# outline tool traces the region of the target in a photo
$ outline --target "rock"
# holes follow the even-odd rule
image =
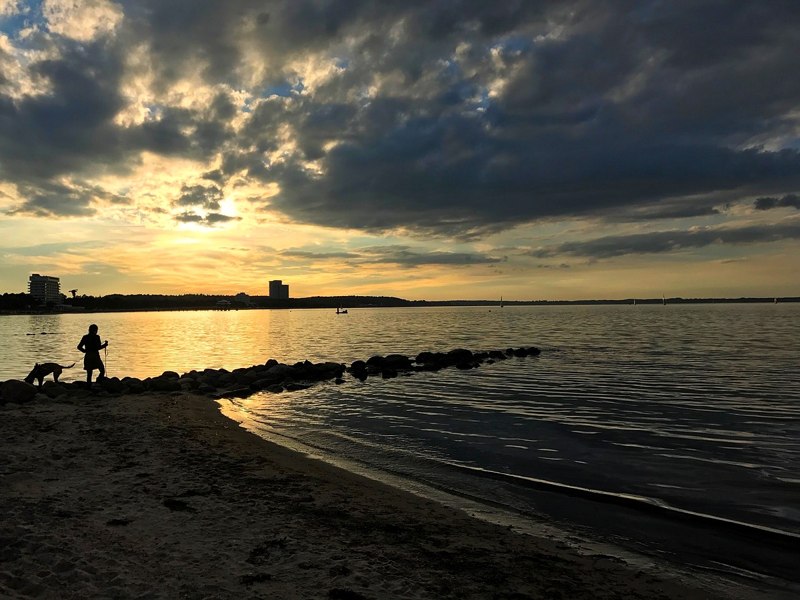
[[[317,363],[311,368],[307,379],[316,380],[323,380],[332,379],[340,376],[344,371],[344,366],[338,363],[333,362]]]
[[[123,386],[127,387],[129,392],[136,394],[145,392],[145,387],[143,383],[140,379],[132,377],[124,377],[120,380]]]
[[[435,362],[431,362],[423,364],[417,367],[416,370],[423,371],[428,371],[433,372],[441,370],[445,366],[443,363]]]
[[[350,369],[351,372],[366,371],[367,367],[366,362],[362,360],[356,360],[351,364]]]
[[[12,379],[4,382],[0,386],[0,397],[3,402],[23,403],[32,401],[37,392],[37,388],[23,381]]]
[[[440,352],[420,352],[417,356],[415,360],[419,364],[427,364],[425,365],[435,364],[444,365],[447,361],[447,356]]]
[[[507,358],[504,352],[498,350],[494,350],[489,352],[489,357],[496,360],[504,360]]]
[[[437,354],[427,351],[419,353],[416,357],[414,361],[421,364],[426,363],[438,362]]]
[[[101,389],[113,394],[118,394],[123,392],[126,386],[121,382],[119,378],[115,377],[107,378],[109,377],[105,377],[97,380],[97,382]]]
[[[380,369],[384,362],[384,356],[376,355],[369,358],[366,362],[367,367],[370,368],[370,367]]]
[[[68,389],[64,385],[57,383],[53,381],[45,381],[43,385],[42,390],[49,398],[56,398],[67,393]]]
[[[277,364],[268,369],[265,373],[265,377],[275,382],[284,381],[294,379],[297,373],[297,369],[295,367],[283,364]]]
[[[150,379],[148,386],[150,390],[161,392],[166,392],[181,391],[181,386],[177,377],[173,378],[160,376],[160,377]]]
[[[196,390],[199,386],[199,382],[193,379],[186,378],[179,380],[179,384],[182,391],[186,392],[190,392]]]
[[[340,377],[337,377],[334,381],[335,384],[338,385],[345,383],[345,380]]]
[[[160,377],[165,378],[175,379],[179,379],[180,377],[178,373],[174,371],[164,371]]]
[[[398,372],[396,370],[389,368],[385,368],[381,370],[381,375],[383,379],[386,379],[395,378],[398,376]]]
[[[285,386],[286,391],[290,392],[303,390],[309,388],[310,386],[308,385],[291,382]]]
[[[407,370],[412,368],[412,361],[407,356],[399,354],[390,354],[384,358],[382,367],[397,370]]]
[[[280,363],[276,360],[274,359],[270,359],[266,361],[265,366],[268,368],[270,368],[279,364]]]
[[[271,393],[282,393],[284,390],[283,386],[278,384],[272,384],[263,389]]]
[[[463,363],[472,362],[474,358],[472,352],[468,350],[464,349],[455,349],[448,352],[446,356],[448,364],[458,365],[456,364]]]
[[[218,387],[223,387],[232,385],[235,381],[234,377],[231,373],[225,372],[220,372],[215,380],[215,384]]]
[[[251,382],[248,387],[253,391],[259,391],[274,383],[271,379],[265,379],[264,378]]]
[[[217,391],[215,387],[205,383],[201,383],[197,388],[197,392],[201,393],[202,394],[207,394]]]
[[[531,347],[527,348],[528,355],[535,356],[537,356],[541,354],[541,350],[537,347]]]
[[[524,357],[528,355],[527,349],[523,348],[513,349],[513,355],[516,357]]]
[[[474,368],[476,365],[472,362],[466,361],[462,361],[464,362],[460,362],[455,365],[457,369],[462,370],[466,370]]]
[[[242,372],[237,374],[234,372],[236,381],[241,384],[248,385],[260,379],[264,379],[262,373],[257,372],[252,369],[247,369]]]

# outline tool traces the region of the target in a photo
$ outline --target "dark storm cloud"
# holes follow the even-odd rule
[[[784,207],[792,207],[800,210],[800,197],[796,194],[788,194],[781,197],[761,197],[755,200],[754,207],[758,210],[767,210]]]
[[[219,213],[210,213],[204,216],[189,211],[174,216],[175,220],[182,223],[192,223],[212,227],[216,225],[226,223],[231,221],[240,220],[240,217],[235,217],[226,215]]]
[[[113,204],[128,204],[128,198],[111,193],[96,186],[89,186],[81,184],[66,185],[58,182],[51,182],[47,181],[35,186],[23,184],[19,185],[18,190],[23,198],[22,204],[7,212],[11,214],[31,214],[44,217],[61,216],[84,216],[94,214],[97,210],[92,204],[98,201],[103,201]]]
[[[223,193],[218,187],[208,187],[200,185],[188,186],[184,185],[181,190],[181,196],[173,203],[177,206],[197,206],[209,210],[218,210],[220,207],[219,201],[223,199]]]
[[[320,252],[301,250],[289,250],[281,252],[281,256],[289,258],[297,258],[305,260],[342,260],[354,264],[390,264],[411,267],[427,265],[445,265],[458,266],[503,263],[505,257],[501,258],[475,253],[461,252],[421,251],[412,249],[405,245],[385,246],[362,248],[348,252]]]
[[[240,217],[230,216],[219,213],[210,213],[205,217],[205,222],[210,225],[225,223],[232,221],[240,220]]]
[[[356,253],[346,252],[318,252],[298,250],[287,250],[280,253],[281,256],[286,258],[308,260],[329,260],[352,259],[359,258],[360,255]]]
[[[708,217],[722,214],[725,203],[718,199],[712,197],[699,199],[694,198],[673,200],[669,199],[654,203],[622,207],[618,210],[610,209],[603,215],[607,221],[628,222],[649,221],[663,219],[683,219],[699,217]]]
[[[66,44],[60,50],[60,58],[46,59],[32,64],[29,71],[34,78],[50,86],[52,93],[14,100],[0,94],[0,178],[18,184],[25,201],[19,210],[38,214],[61,215],[78,215],[92,212],[88,205],[92,195],[76,193],[57,181],[59,176],[79,173],[108,166],[116,167],[124,154],[120,152],[119,133],[109,122],[123,105],[117,92],[118,74],[121,70],[118,55],[109,49],[90,47],[84,51],[73,45]]]
[[[800,87],[794,64],[800,51],[800,11],[792,0],[751,3],[714,0],[624,2],[576,0],[562,2],[457,0],[411,0],[403,3],[350,0],[231,0],[123,1],[125,16],[116,36],[81,45],[53,36],[49,58],[30,64],[30,73],[49,84],[51,93],[14,99],[0,93],[0,178],[25,185],[37,198],[60,177],[103,170],[124,172],[142,151],[207,161],[220,156],[220,166],[203,177],[220,187],[243,172],[266,183],[277,183],[281,193],[263,201],[264,208],[301,222],[375,232],[400,228],[419,233],[472,237],[548,217],[595,216],[646,220],[713,216],[719,207],[690,199],[722,193],[778,197],[800,187],[800,156],[793,141]],[[152,118],[141,125],[122,126],[113,119],[126,104],[122,86],[128,67],[152,75],[154,97],[162,98],[183,75],[198,75],[215,88],[205,107],[151,106]],[[83,198],[52,198],[20,209],[59,215],[84,214],[91,209]],[[315,87],[294,70],[310,59],[334,61],[341,71]],[[148,49],[146,63],[133,68],[125,59],[138,45]],[[246,90],[255,96],[246,106],[225,90]],[[252,82],[254,74],[253,55],[264,58],[262,79]]]
[[[91,215],[90,201],[100,195],[113,202],[127,202],[124,198],[95,189],[89,194],[67,187],[59,180],[66,176],[89,176],[102,172],[125,173],[135,161],[140,151],[145,150],[165,155],[206,156],[228,136],[227,124],[213,121],[213,110],[206,114],[170,108],[162,110],[157,118],[139,126],[124,128],[113,121],[124,105],[120,90],[120,77],[124,70],[122,48],[102,42],[82,46],[64,39],[46,43],[54,57],[32,63],[29,70],[31,77],[50,88],[47,93],[14,99],[0,93],[0,179],[18,184],[23,201],[13,212],[55,216]],[[186,128],[193,130],[191,135],[185,134]]]
[[[687,249],[700,248],[714,244],[728,244],[735,245],[761,243],[800,239],[800,221],[770,225],[756,225],[737,228],[705,228],[688,230],[660,231],[641,234],[601,237],[583,242],[567,242],[554,247],[532,251],[530,255],[539,258],[568,255],[573,256],[597,258],[609,258],[632,254],[650,254],[672,252]]]
[[[429,251],[420,252],[404,246],[387,246],[381,247],[364,248],[363,251],[367,258],[367,262],[374,263],[386,263],[395,264],[407,267],[414,267],[426,265],[442,265],[459,266],[501,263],[506,259],[476,253]]]
[[[799,12],[791,3],[778,3],[765,8],[713,3],[675,3],[664,12],[655,4],[626,12],[616,3],[574,3],[576,13],[563,21],[566,30],[561,39],[535,42],[530,34],[546,30],[539,9],[520,14],[518,5],[509,5],[507,19],[497,7],[492,29],[474,25],[468,4],[439,3],[435,25],[409,28],[390,52],[370,53],[369,39],[362,48],[372,61],[354,61],[342,78],[322,89],[315,100],[300,99],[287,111],[303,152],[293,160],[254,169],[252,174],[280,184],[282,192],[273,202],[273,208],[305,222],[378,231],[400,226],[431,233],[476,235],[544,217],[601,214],[725,190],[790,187],[800,180],[800,154],[790,149],[779,152],[737,147],[755,133],[786,131],[792,122],[791,112],[800,96],[800,80],[787,76],[800,40],[794,32]],[[351,92],[369,80],[369,74],[385,74],[398,71],[407,87],[371,99],[359,107],[335,105],[347,82]],[[681,209],[649,210],[648,219],[714,215],[714,206],[690,206],[687,201]],[[456,40],[474,44],[462,65],[452,59]],[[485,95],[493,76],[505,78],[505,88],[493,99]],[[303,160],[322,157],[323,177],[306,170]],[[405,13],[414,22],[429,10],[418,7]],[[335,110],[334,128],[327,127],[324,114]],[[330,139],[339,143],[325,154],[320,148]],[[394,14],[389,10],[378,21],[378,31]],[[683,29],[692,30],[686,46],[681,44]],[[506,66],[492,71],[493,60]],[[698,53],[698,64],[686,59]]]

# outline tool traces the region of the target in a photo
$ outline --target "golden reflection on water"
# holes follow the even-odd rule
[[[92,322],[98,324],[100,338],[108,341],[107,369],[109,376],[154,376],[171,369],[180,373],[194,369],[215,368],[231,369],[261,363],[272,357],[287,364],[302,360],[348,362],[375,354],[402,353],[413,355],[423,350],[446,351],[460,346],[475,350],[524,345],[552,346],[571,351],[588,352],[587,357],[612,357],[616,368],[644,363],[669,369],[693,361],[706,361],[712,355],[720,374],[729,379],[749,371],[751,377],[780,362],[797,356],[800,333],[800,305],[771,305],[580,306],[516,307],[455,307],[372,309],[351,309],[348,315],[336,315],[333,309],[301,310],[182,311],[0,316],[0,380],[25,377],[35,362],[77,363],[76,368],[63,374],[65,380],[82,379],[82,355],[75,347]],[[739,338],[748,342],[746,354],[732,340],[734,325]]]
[[[12,316],[0,318],[0,331],[9,342],[0,349],[0,379],[25,376],[35,362],[77,363],[75,371],[66,371],[62,378],[67,381],[82,378],[82,355],[75,347],[92,322],[98,325],[101,339],[109,341],[106,359],[107,372],[111,376],[155,376],[166,370],[185,372],[193,369],[216,368],[232,369],[264,362],[270,358],[289,363],[308,359],[314,361],[350,361],[379,353],[400,352],[414,353],[434,347],[445,349],[466,341],[459,325],[462,315],[438,309],[352,309],[348,315],[336,315],[335,310],[304,310],[178,311]],[[465,309],[473,321],[479,313],[472,309]],[[481,308],[482,320],[491,313]]]

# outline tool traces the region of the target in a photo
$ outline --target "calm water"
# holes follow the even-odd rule
[[[353,310],[342,317],[329,310],[283,311],[172,312],[0,317],[0,379],[24,376],[36,360],[81,361],[81,354],[73,349],[91,321],[99,324],[101,337],[110,341],[107,364],[111,375],[151,376],[169,370],[248,366],[273,357],[283,362],[332,360],[344,362],[395,352],[414,355],[421,350],[491,349],[534,344],[545,350],[540,357],[508,360],[469,371],[448,370],[392,379],[319,386],[292,394],[258,395],[233,403],[227,410],[267,438],[300,443],[325,457],[357,463],[532,513],[540,508],[526,490],[542,485],[571,486],[800,534],[800,304],[769,305],[571,306],[486,308],[480,307]],[[63,378],[81,378],[80,364]]]

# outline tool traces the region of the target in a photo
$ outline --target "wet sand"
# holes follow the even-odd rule
[[[205,398],[179,394],[108,397],[91,396],[0,406],[0,436],[3,456],[0,468],[0,597],[9,598],[429,598],[565,599],[754,598],[760,595],[746,586],[711,578],[698,579],[660,567],[644,568],[607,554],[581,552],[557,539],[519,533],[308,458],[262,440],[221,415],[217,405]]]

